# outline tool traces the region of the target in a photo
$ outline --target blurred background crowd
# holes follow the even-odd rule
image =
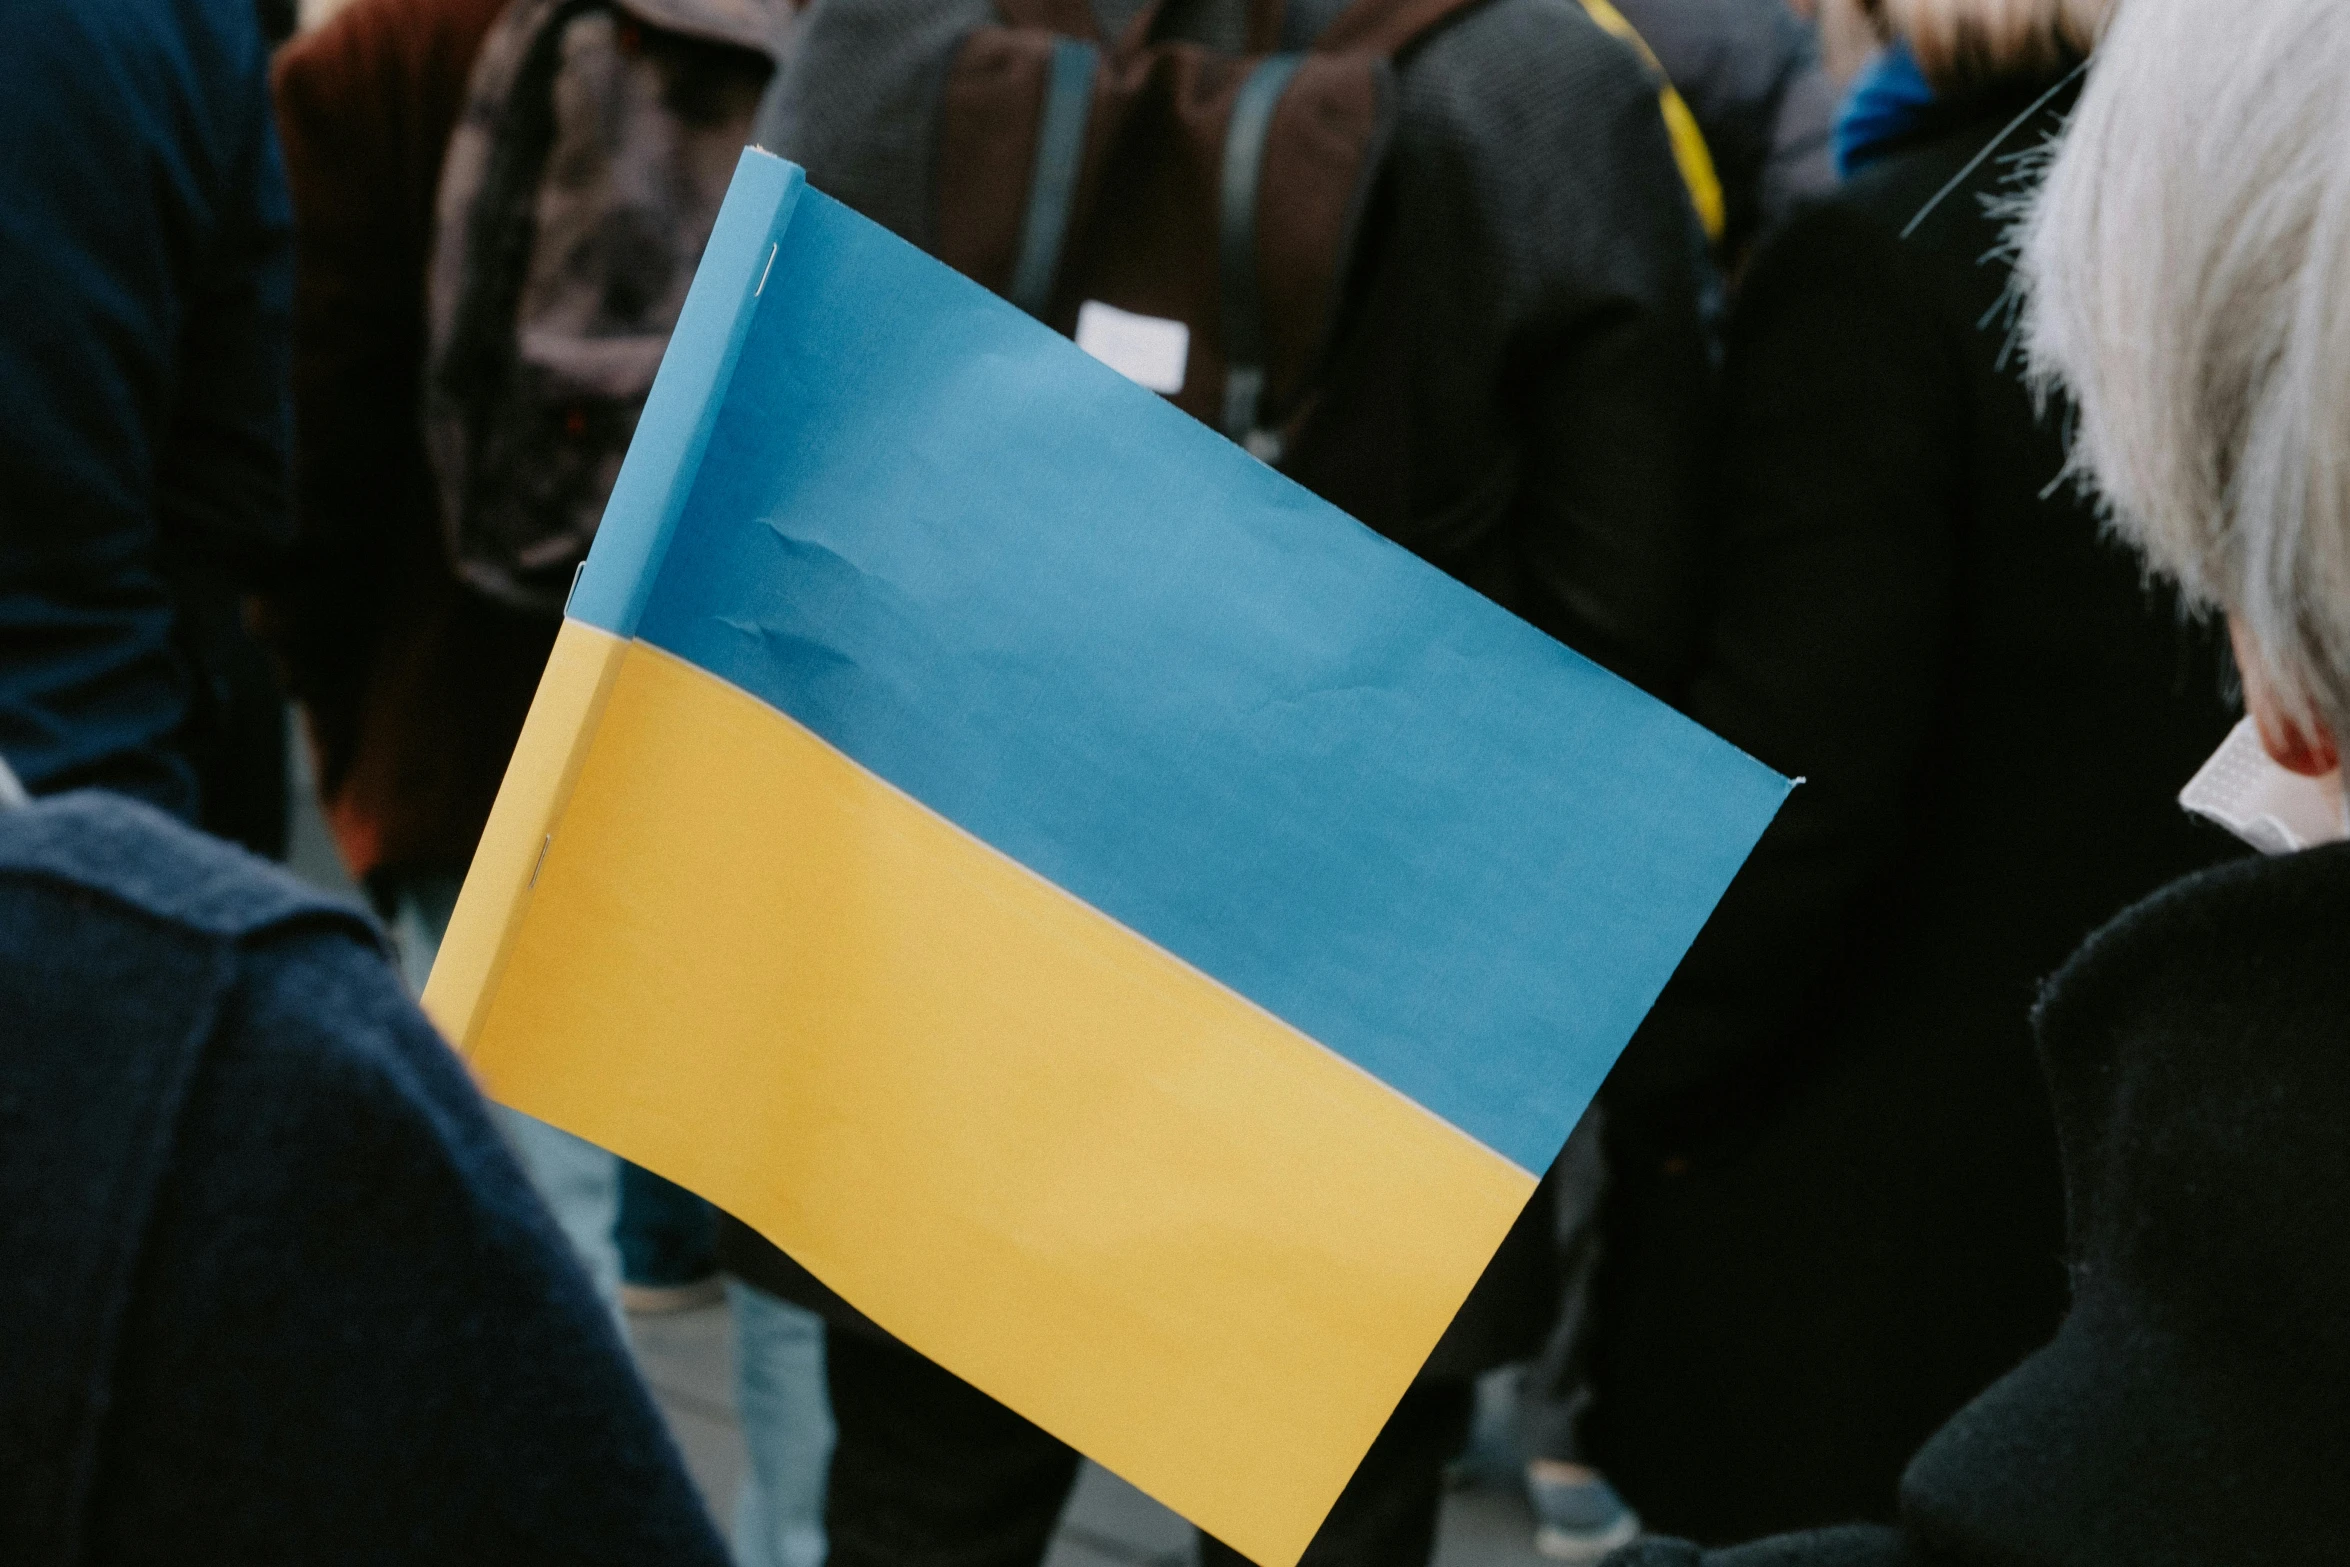
[[[2350,443],[2325,350],[2350,318],[2349,119],[2323,88],[2350,28],[2311,0],[1144,0],[8,0],[0,98],[0,773],[46,804],[0,810],[0,994],[10,998],[0,1183],[19,1278],[1,1290],[0,1451],[24,1560],[713,1560],[773,1567],[1035,1567],[1079,1478],[1077,1453],[887,1335],[760,1236],[650,1173],[517,1113],[482,1108],[413,1008],[721,194],[746,142],[1115,362],[1083,313],[1102,299],[1189,322],[1191,359],[1161,391],[1378,531],[1801,783],[1314,1541],[1313,1567],[1425,1567],[1448,1487],[1522,1493],[1533,1547],[1555,1561],[1782,1563],[2319,1562],[2350,1554],[2344,1320],[2350,867],[2324,847],[2262,861],[2176,799],[2247,711],[2246,754],[2334,792],[2350,691]],[[746,1462],[733,1517],[711,1525],[623,1349],[621,1318],[724,1309]],[[254,867],[321,823],[369,918]]]

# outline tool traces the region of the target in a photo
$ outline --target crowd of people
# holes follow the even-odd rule
[[[1311,1567],[1424,1567],[1489,1374],[1518,1367],[1505,1462],[1555,1560],[1671,1567],[2321,1563],[2350,1549],[2350,847],[2259,856],[2176,801],[2239,723],[2348,838],[2338,746],[2350,722],[2350,13],[2324,0],[1681,0],[350,0],[310,23],[256,0],[19,0],[0,100],[0,740],[0,1225],[22,1240],[0,1299],[0,1558],[44,1561],[729,1561],[761,1567],[1037,1567],[1076,1479],[1079,1454],[880,1329],[759,1233],[569,1134],[481,1101],[415,1006],[738,147],[752,142],[804,165],[811,183],[1078,337],[1094,289],[1204,290],[1191,368],[1161,390],[1368,525],[1800,783],[1306,1552]],[[749,1474],[722,1544],[627,1357],[619,1311],[707,1301],[724,1273]],[[1253,88],[1338,38],[1373,89],[1345,157]],[[280,873],[290,742],[372,919]],[[1234,292],[1232,180],[1276,259]],[[1205,124],[1224,184],[1179,173]]]

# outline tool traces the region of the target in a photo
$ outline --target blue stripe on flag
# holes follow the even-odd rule
[[[1308,494],[1007,305],[812,190],[800,197],[639,630],[642,636],[772,703],[924,804],[1263,1006],[1531,1172],[1543,1169],[1784,795],[1785,781]]]

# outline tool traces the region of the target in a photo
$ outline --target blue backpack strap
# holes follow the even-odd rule
[[[1100,53],[1092,44],[1065,37],[1056,39],[1050,64],[1029,197],[1008,298],[1021,309],[1042,320],[1049,309],[1083,158]]]
[[[1223,152],[1220,194],[1219,274],[1222,347],[1226,363],[1222,424],[1225,434],[1268,463],[1280,461],[1279,436],[1258,426],[1266,385],[1264,330],[1257,267],[1257,208],[1267,140],[1275,110],[1305,57],[1300,53],[1275,54],[1259,62],[1241,86],[1229,121]]]

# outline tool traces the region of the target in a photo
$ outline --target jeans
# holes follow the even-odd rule
[[[1046,1552],[1078,1472],[1078,1454],[1038,1427],[900,1344],[842,1330],[827,1340],[826,1363],[839,1435],[826,1499],[832,1548],[828,1567],[1038,1567]],[[1300,1567],[1425,1567],[1433,1550],[1445,1464],[1466,1437],[1472,1397],[1467,1383],[1447,1380],[1417,1383],[1398,1406],[1306,1551]],[[1205,1534],[1199,1539],[1201,1567],[1247,1567],[1246,1558]]]
[[[621,1269],[614,1234],[619,1212],[619,1162],[615,1156],[575,1136],[502,1105],[491,1104],[490,1113],[602,1299],[616,1311]],[[403,977],[414,995],[421,995],[452,915],[462,880],[444,874],[391,879],[386,890],[391,910],[389,924]]]
[[[738,1567],[825,1567],[827,1544],[824,1508],[827,1474],[835,1436],[828,1395],[825,1362],[826,1328],[820,1316],[731,1278],[726,1286],[734,1323],[736,1404],[750,1462],[735,1512],[733,1549]]]

